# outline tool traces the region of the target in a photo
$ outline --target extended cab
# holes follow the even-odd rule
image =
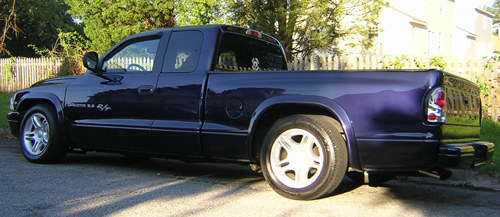
[[[338,186],[346,174],[353,180],[374,184],[384,182],[396,175],[426,175],[445,180],[452,174],[444,168],[471,168],[483,165],[494,153],[494,144],[478,140],[481,121],[481,104],[478,87],[471,82],[441,70],[302,71],[289,71],[281,44],[271,36],[252,30],[233,26],[217,25],[165,29],[145,32],[130,36],[117,44],[99,58],[95,52],[86,53],[83,61],[88,71],[81,76],[57,78],[38,82],[29,88],[13,94],[8,120],[12,134],[19,137],[21,150],[27,160],[36,163],[51,163],[60,161],[67,152],[101,151],[143,156],[210,161],[238,162],[250,164],[257,171],[261,170],[269,184],[282,196],[297,199],[312,199],[326,196]]]

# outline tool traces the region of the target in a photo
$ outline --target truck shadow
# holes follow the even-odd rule
[[[392,180],[378,187],[370,187],[356,183],[345,178],[336,190],[326,198],[312,201],[293,201],[276,194],[267,184],[262,175],[253,171],[247,166],[228,164],[194,163],[185,163],[178,161],[167,161],[162,159],[132,160],[119,155],[94,153],[84,155],[70,154],[59,164],[50,165],[32,164],[24,160],[15,141],[0,145],[0,163],[2,163],[2,187],[3,197],[0,198],[0,213],[13,210],[20,216],[101,216],[125,213],[137,209],[153,215],[168,211],[170,206],[183,205],[175,214],[179,216],[188,215],[205,214],[207,209],[236,211],[242,209],[266,209],[274,205],[287,204],[289,210],[273,209],[279,213],[292,215],[299,209],[314,206],[333,214],[346,204],[355,204],[355,209],[349,211],[359,215],[364,211],[380,208],[374,214],[384,214],[379,210],[386,210],[391,214],[390,209],[411,210],[420,215],[464,216],[458,207],[466,207],[469,213],[476,213],[483,209],[500,211],[500,203],[497,192],[485,192],[464,188],[425,184],[401,180]],[[10,204],[8,208],[1,206],[1,204]],[[244,207],[231,208],[235,204]]]
[[[251,170],[249,166],[233,164],[198,162],[185,162],[178,160],[169,160],[158,158],[143,158],[127,157],[118,154],[100,153],[90,153],[84,155],[74,154],[70,154],[63,160],[62,165],[91,166],[99,169],[127,170],[142,173],[153,173],[159,176],[163,175],[173,177],[181,176],[188,177],[205,177],[209,176],[218,177],[224,179],[235,179],[250,178],[264,180],[262,175]]]

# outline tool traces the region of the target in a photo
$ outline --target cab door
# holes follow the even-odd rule
[[[64,111],[69,120],[69,133],[71,142],[80,146],[121,150],[151,150],[151,127],[154,115],[154,104],[156,85],[162,60],[158,55],[161,35],[151,35],[140,37],[134,37],[124,41],[100,60],[100,73],[88,72],[78,78],[68,87],[67,91]]]
[[[158,81],[158,86],[155,98],[155,119],[153,125],[153,142],[156,151],[171,154],[181,154],[198,155],[202,153],[200,138],[200,132],[202,125],[202,115],[203,89],[207,73],[206,69],[199,64],[201,58],[207,58],[213,55],[213,50],[210,50],[210,43],[203,43],[204,33],[196,30],[173,30],[170,36],[162,68]]]

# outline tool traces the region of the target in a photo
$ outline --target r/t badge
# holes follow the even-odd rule
[[[98,104],[97,107],[97,109],[101,109],[100,110],[105,112],[106,111],[111,110],[111,107],[108,107],[108,104],[104,105],[102,104]]]

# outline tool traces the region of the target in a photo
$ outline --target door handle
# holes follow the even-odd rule
[[[141,85],[140,87],[139,85],[138,91],[139,95],[152,95],[154,92],[154,86],[150,85]]]

